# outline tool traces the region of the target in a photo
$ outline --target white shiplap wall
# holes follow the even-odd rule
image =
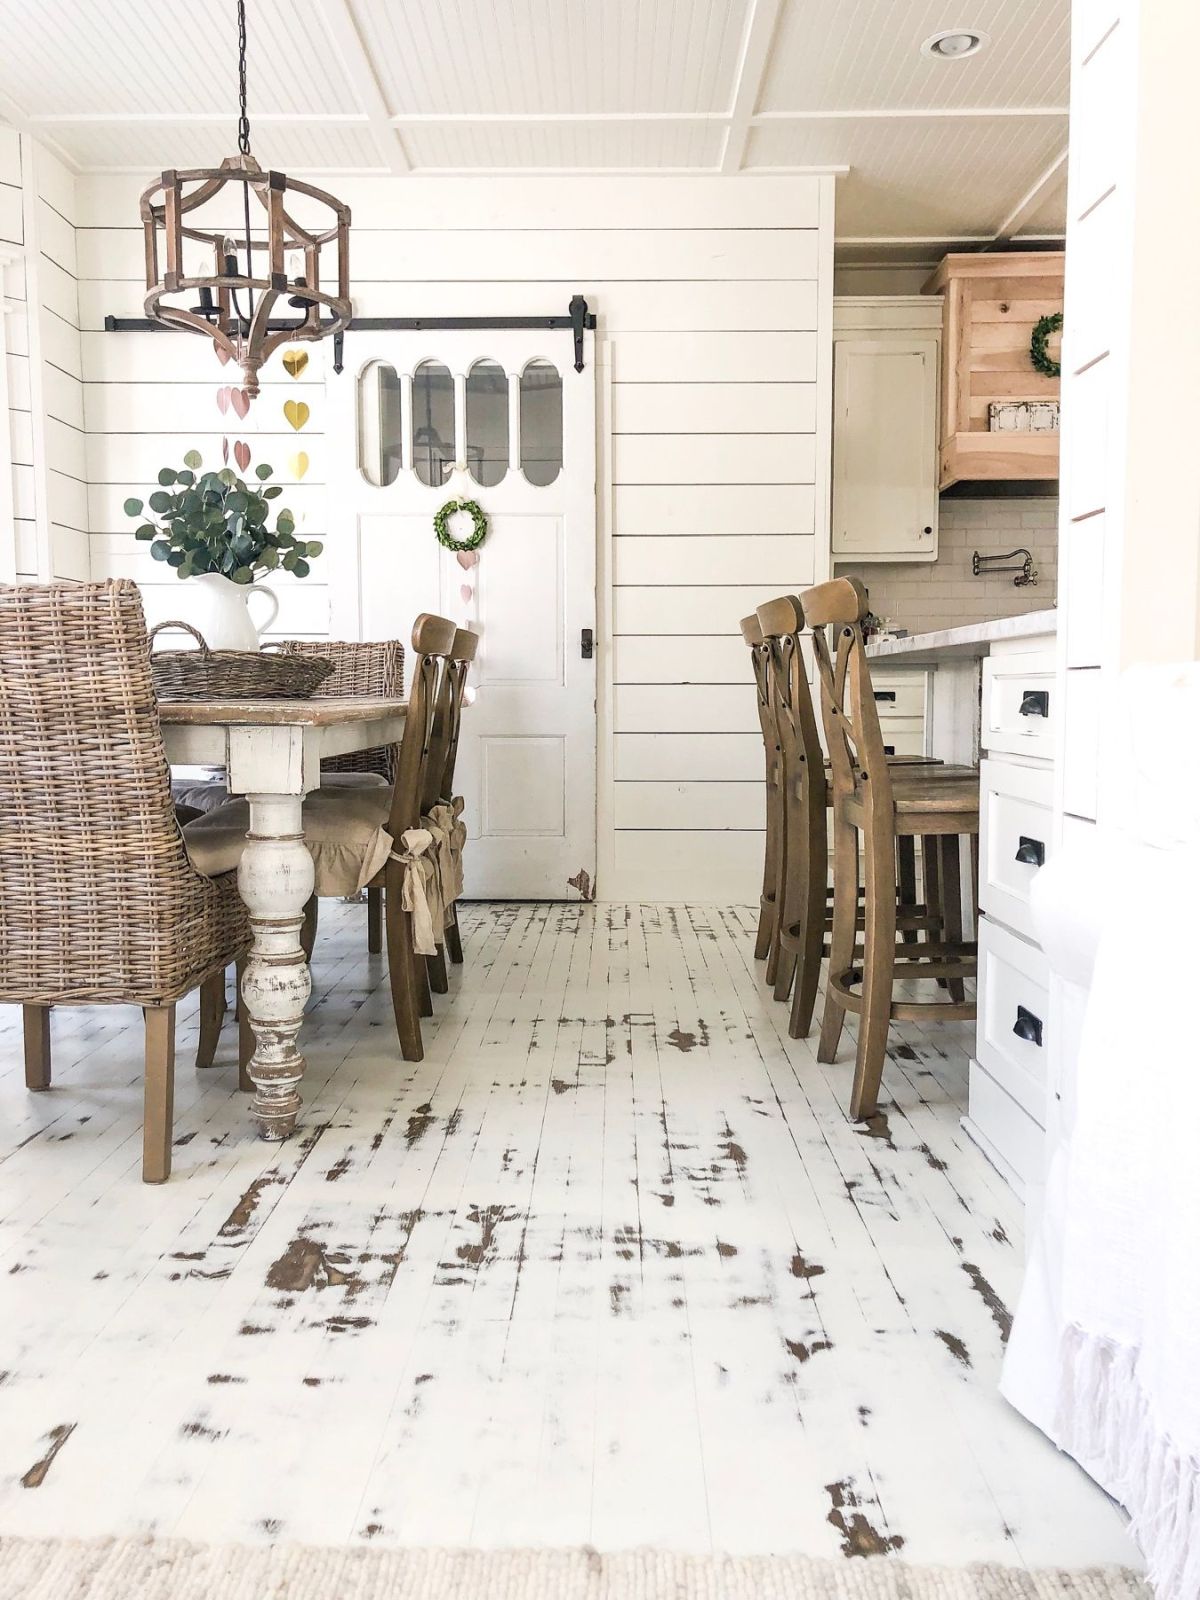
[[[762,754],[739,618],[768,595],[797,589],[826,574],[833,184],[830,178],[500,178],[355,178],[334,185],[354,211],[353,280],[359,315],[513,315],[563,311],[572,292],[582,292],[599,314],[598,703],[600,754],[600,891],[607,897],[754,899],[762,849]],[[144,493],[158,468],[194,445],[215,460],[223,434],[245,440],[287,480],[287,457],[302,446],[311,459],[303,484],[287,493],[313,536],[325,532],[324,354],[317,352],[300,386],[273,364],[264,369],[264,393],[244,425],[217,414],[214,391],[228,378],[200,340],[156,334],[104,334],[104,313],[139,316],[142,288],[136,181],[114,177],[80,179],[79,285],[87,422],[92,571],[158,578],[120,510],[125,495]],[[321,635],[328,629],[329,595],[321,581],[281,583],[280,631]],[[282,420],[282,399],[303,396],[313,416],[299,439]],[[168,614],[171,588],[147,589],[150,615]]]
[[[6,317],[7,385],[13,480],[13,572],[20,578],[82,580],[89,575],[90,551],[88,536],[82,373],[76,269],[75,178],[53,155],[31,139],[0,126],[0,253],[17,246],[18,253],[4,270],[4,296],[11,308]]]

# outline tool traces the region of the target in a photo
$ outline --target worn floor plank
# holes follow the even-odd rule
[[[746,908],[515,906],[472,907],[462,918],[466,958],[427,1028],[423,1063],[398,1060],[382,959],[367,956],[361,907],[324,907],[305,1044],[309,1064],[302,1131],[282,1149],[255,1141],[237,1088],[230,1026],[214,1072],[194,1074],[195,1006],[181,1009],[174,1179],[160,1190],[138,1182],[141,1021],[132,1010],[55,1013],[53,1092],[31,1097],[22,1084],[19,1012],[0,1012],[0,1533],[163,1533],[203,1539],[628,1546],[847,1554],[895,1550],[916,1561],[1064,1564],[1134,1559],[1119,1516],[1096,1487],[1001,1402],[994,1386],[1021,1267],[1021,1206],[962,1133],[968,1028],[895,1029],[880,1116],[862,1128],[846,1120],[852,1039],[832,1067],[791,1039],[752,959],[754,914]]]

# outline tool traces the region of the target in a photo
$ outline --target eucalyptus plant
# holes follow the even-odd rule
[[[239,584],[250,585],[258,574],[282,568],[301,579],[310,573],[310,559],[322,554],[323,544],[296,538],[293,513],[280,507],[273,528],[268,527],[271,505],[283,492],[280,485],[266,483],[274,469],[262,463],[254,471],[260,485],[251,487],[230,468],[201,472],[202,456],[193,449],[184,456],[182,470],[164,466],[157,475],[160,488],[149,496],[148,509],[157,521],[143,520],[134,532],[137,539],[150,542],[152,557],[172,567],[180,578],[209,573],[220,574]],[[141,498],[126,499],[123,510],[130,517],[142,518],[147,510]]]

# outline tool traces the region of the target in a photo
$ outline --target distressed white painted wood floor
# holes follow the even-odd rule
[[[467,952],[415,1068],[398,1060],[382,962],[366,955],[362,908],[322,905],[303,1132],[283,1148],[260,1145],[249,1131],[227,1023],[219,1068],[196,1079],[193,1006],[179,1029],[176,1177],[162,1190],[139,1183],[140,1017],[126,1009],[55,1014],[56,1089],[44,1096],[24,1092],[16,1010],[0,1013],[0,1532],[92,1534],[141,1530],[204,1539],[632,1546],[823,1553],[900,1550],[911,1559],[1069,1565],[1134,1558],[1118,1514],[1078,1469],[1008,1409],[995,1392],[1002,1339],[1019,1280],[1021,1207],[960,1131],[968,1029],[899,1030],[883,1116],[867,1131],[846,1121],[847,1064],[819,1067],[808,1043],[793,1043],[751,957],[751,912],[679,908],[477,907],[463,917]]]

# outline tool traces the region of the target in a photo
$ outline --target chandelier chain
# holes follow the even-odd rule
[[[250,132],[247,108],[247,85],[246,56],[247,44],[245,0],[237,0],[238,30],[238,67],[240,112],[238,126],[238,143],[240,152],[244,155],[250,154]]]

